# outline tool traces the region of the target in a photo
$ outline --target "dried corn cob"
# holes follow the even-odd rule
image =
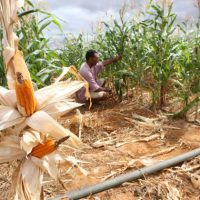
[[[17,50],[14,57],[13,58],[12,62],[13,62],[14,71],[16,78],[15,87],[17,99],[18,107],[19,111],[25,116],[29,116],[33,114],[36,109],[36,102],[34,94],[34,91],[30,76],[29,72],[25,63],[24,60],[23,56],[21,52]]]
[[[57,141],[51,140],[53,139],[48,139],[42,144],[37,145],[37,146],[32,149],[31,155],[35,157],[40,158],[44,157],[44,156],[49,154],[55,151],[58,147],[58,146],[69,138],[69,136],[68,136],[66,137],[65,137]]]

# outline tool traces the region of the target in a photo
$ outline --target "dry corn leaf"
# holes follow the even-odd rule
[[[40,159],[32,156],[27,156],[26,152],[20,148],[20,137],[10,135],[4,137],[0,144],[0,163],[9,162],[18,159],[22,159],[20,165],[15,174],[17,173],[17,178],[15,176],[13,180],[15,184],[16,195],[15,199],[26,200],[38,199],[40,195],[43,176],[43,172],[46,171],[52,177],[58,180],[63,186],[63,183],[59,180],[58,171],[56,166],[56,162],[58,159],[54,153],[47,155]],[[39,141],[40,137],[36,132],[31,136],[27,133],[30,137],[25,141],[31,145],[34,145],[29,141],[33,141],[36,137]]]
[[[92,147],[97,148],[98,148],[110,145],[115,145],[116,143],[116,139],[108,138],[110,139],[106,140],[104,139],[105,138],[101,139],[97,141],[92,144]]]
[[[161,135],[156,134],[155,135],[151,135],[151,136],[140,139],[135,139],[131,141],[127,142],[120,143],[116,144],[117,149],[118,148],[124,145],[132,143],[141,142],[147,142],[155,140],[161,137],[159,136]]]
[[[13,27],[14,25],[13,20],[16,19],[17,13],[17,1],[15,0],[8,0],[10,1],[1,0],[0,13],[1,26],[3,27],[3,40],[4,54],[4,58],[6,65],[8,64],[10,60],[14,55],[15,40],[15,36],[13,31]]]
[[[27,126],[26,122],[26,118],[24,118],[24,121],[14,126],[15,127],[11,129],[13,135],[19,135],[17,136],[21,135],[21,131],[22,133],[23,129],[24,131]]]
[[[13,108],[5,106],[0,106],[0,130],[3,130],[10,127],[23,122],[25,119],[25,118],[21,116],[17,110]]]
[[[156,160],[149,158],[144,158],[146,159],[142,158],[140,159],[133,159],[129,161],[127,165],[130,167],[134,167],[139,165],[137,164],[144,166],[150,166],[155,164],[159,162],[160,162],[160,160]]]
[[[6,73],[8,85],[9,89],[14,89],[15,87],[15,75],[14,70],[12,67],[12,63],[11,61],[15,53],[15,48],[17,44],[18,40],[18,39],[13,30],[14,28],[14,24],[18,21],[17,12],[17,4],[18,4],[16,0],[8,0],[10,1],[5,0],[1,0],[0,12],[0,17],[1,25],[3,28],[3,47],[4,51],[3,52],[4,60],[6,68]]]
[[[103,177],[100,177],[102,182],[103,182],[113,177],[114,176],[115,176],[119,173],[115,171],[111,171],[110,174],[109,174],[102,178]]]
[[[83,116],[80,111],[81,110],[76,109],[76,114],[78,118],[79,124],[79,138],[81,138],[82,131],[83,127]]]
[[[32,151],[32,147],[33,148],[38,145],[38,144],[43,142],[42,138],[40,133],[31,129],[30,129],[23,131],[22,136],[20,141],[20,145],[23,150],[28,154]]]
[[[48,86],[42,88],[38,90],[37,90],[36,94],[39,96],[43,96],[43,95],[45,96],[58,88],[64,87],[71,82],[71,79],[68,79],[68,80],[57,83],[52,84]]]
[[[165,124],[164,126],[162,121],[158,123],[155,122],[157,121],[153,121],[158,119],[156,117],[156,119],[152,119],[152,120],[148,118],[136,115],[136,119],[133,119],[128,117],[124,117],[124,119],[131,123],[135,124],[136,123],[142,126],[144,126],[150,128],[157,128],[155,127],[165,129],[171,129],[180,130],[180,128],[166,125]],[[159,121],[160,119],[158,117]]]
[[[19,137],[12,135],[8,135],[10,136],[5,136],[0,143],[0,163],[10,162],[11,161],[23,158],[25,156],[25,152],[20,148],[20,141]]]
[[[39,132],[44,133],[48,135],[57,139],[59,139],[66,136],[70,136],[69,140],[68,140],[72,146],[80,149],[85,147],[85,144],[82,143],[79,138],[67,129],[66,129],[59,124],[51,117],[46,113],[43,111],[39,111],[35,113],[31,116],[32,117],[27,118],[26,123],[27,121],[27,125],[33,129],[38,131]]]
[[[25,200],[40,199],[41,189],[42,186],[43,172],[39,167],[37,167],[31,159],[24,159],[24,160],[21,164],[21,165],[17,182],[16,187],[16,195],[15,199]]]
[[[83,87],[83,82],[79,81],[74,81],[70,82],[66,81],[64,82],[60,82],[36,91],[36,97],[38,104],[37,110],[41,110],[42,109],[46,106],[51,103],[58,102],[64,100],[72,95],[82,87]]]
[[[64,91],[64,95],[62,92],[58,95],[54,95],[55,100],[54,102],[51,98],[51,101],[48,101],[47,105],[44,109],[48,114],[48,110],[49,112],[54,118],[61,116],[65,114],[69,111],[81,105],[82,104],[80,104],[66,100],[67,99],[61,100],[67,96],[65,95],[69,96],[75,91],[80,88],[81,87],[81,83],[79,81],[78,83],[78,89],[76,84],[77,82],[74,82],[71,84],[67,86],[72,86],[71,89],[66,90],[61,83],[62,87],[60,88]],[[4,106],[0,106],[0,111],[1,109],[0,116],[0,130],[2,130],[18,124],[19,124],[13,132],[14,134],[14,132],[17,134],[16,132],[20,133],[26,126],[26,123],[23,123],[25,119],[25,118],[20,115],[18,111],[13,108]],[[47,91],[50,93],[51,93],[51,91]],[[63,94],[64,96],[61,95]],[[58,100],[57,102],[55,101]]]
[[[156,157],[161,155],[166,154],[172,151],[176,148],[178,147],[176,146],[172,146],[174,147],[170,147],[162,150],[158,152],[156,152],[150,155],[145,156],[144,158],[149,157]]]
[[[5,106],[14,107],[12,108],[16,107],[16,100],[17,102],[16,98],[16,95],[14,90],[7,90],[6,88],[0,87],[0,104]]]
[[[63,70],[59,77],[56,79],[54,83],[57,83],[61,81],[69,71],[70,69],[70,67],[63,67]]]
[[[165,184],[168,190],[167,197],[168,200],[180,200],[181,198],[181,196],[179,190],[177,188],[170,185],[169,184],[168,182],[165,182]]]
[[[45,156],[41,159],[31,156],[32,163],[33,161],[35,165],[41,169],[43,170],[41,171],[46,171],[50,176],[56,180],[59,178],[59,174],[58,169],[56,165],[56,154],[54,153],[52,153],[50,154],[46,156]]]
[[[11,67],[8,67],[6,74],[7,84],[8,82],[8,88],[11,90],[15,90],[15,75]],[[14,55],[14,52],[13,53]]]
[[[89,174],[90,173],[78,164],[81,163],[89,163],[85,161],[79,160],[72,156],[68,156],[64,159],[66,160],[72,164],[74,166],[78,167],[78,168],[83,175],[88,176]]]
[[[149,118],[135,114],[132,115],[133,119],[137,120],[151,124],[157,123],[156,122],[161,120],[161,118]]]
[[[83,104],[81,104],[74,102],[71,101],[67,99],[65,100],[63,100],[59,102],[54,102],[50,104],[49,103],[46,107],[45,106],[42,110],[49,114],[52,117],[56,119],[66,114],[76,108],[81,106]]]

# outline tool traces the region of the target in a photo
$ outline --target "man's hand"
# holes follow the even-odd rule
[[[122,57],[123,56],[119,55],[113,58],[113,62],[114,62],[118,61],[122,59]]]
[[[110,88],[106,88],[102,87],[100,88],[94,92],[99,92],[103,91],[108,93],[111,94],[112,94],[112,90]]]
[[[122,59],[122,57],[123,56],[120,55],[116,56],[110,59],[103,61],[103,65],[106,66],[113,63],[114,62],[116,62]]]
[[[104,88],[106,89],[104,90],[110,94],[112,94],[112,89],[108,88]]]

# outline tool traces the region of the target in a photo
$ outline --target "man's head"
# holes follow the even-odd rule
[[[91,66],[90,67],[94,66],[99,62],[99,58],[98,53],[94,50],[90,50],[88,51],[87,51],[86,55],[86,59],[87,63]]]

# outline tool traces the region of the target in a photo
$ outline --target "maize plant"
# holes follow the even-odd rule
[[[48,85],[52,82],[52,77],[57,76],[61,71],[61,66],[65,64],[60,57],[59,50],[53,50],[49,47],[49,43],[50,39],[45,38],[43,31],[47,29],[50,24],[55,24],[61,31],[61,27],[55,16],[51,14],[35,8],[33,4],[29,1],[24,1],[27,3],[26,10],[24,7],[19,10],[18,16],[21,23],[20,28],[16,30],[16,33],[19,38],[19,49],[22,50],[25,57],[26,63],[28,63],[30,73],[33,80],[36,84],[38,88]],[[0,81],[1,81],[1,85],[6,86],[6,81],[5,77],[3,59],[0,63],[1,74]],[[40,18],[35,14],[40,13]],[[1,33],[1,41],[2,39],[2,31]],[[1,47],[1,53],[3,52]]]
[[[150,90],[152,94],[152,107],[162,109],[167,102],[166,97],[175,95],[180,101],[184,100],[186,108],[183,108],[184,112],[181,111],[180,117],[184,116],[190,108],[196,107],[196,111],[198,111],[199,81],[199,18],[195,26],[193,25],[184,28],[184,23],[178,23],[176,19],[178,17],[172,12],[173,4],[170,3],[161,5],[152,1],[146,11],[141,14],[141,18],[136,18],[135,16],[122,25],[120,30],[125,32],[119,36],[115,22],[113,26],[106,24],[106,32],[101,33],[94,39],[98,40],[92,42],[96,44],[95,47],[100,50],[103,58],[107,55],[111,56],[113,53],[117,52],[114,43],[120,44],[123,39],[122,35],[126,35],[128,36],[124,45],[123,61],[105,70],[103,75],[107,77],[112,76],[112,81],[115,85],[115,89],[120,99],[128,89],[134,87],[141,88],[141,96],[143,88]],[[175,83],[173,87],[170,87],[172,82]],[[190,99],[195,96],[194,100]],[[109,32],[110,37],[107,36]]]
[[[120,12],[119,18],[119,22],[116,20],[113,21],[113,25],[109,25],[109,24],[105,22],[101,22],[104,24],[105,32],[106,33],[99,33],[97,36],[97,42],[93,41],[96,45],[93,45],[100,53],[102,59],[107,59],[117,54],[119,55],[123,55],[125,51],[128,39],[128,34],[129,30],[127,22],[124,17],[124,16],[123,8]],[[125,67],[123,61],[121,62],[112,64],[111,66],[106,69],[105,68],[104,76],[112,82],[114,83],[113,86],[119,98],[120,99],[121,99],[124,88],[127,92],[127,86],[126,84],[121,77],[121,76],[125,77],[126,73],[122,75],[123,74],[119,72],[125,70]]]
[[[0,87],[0,130],[2,135],[2,139],[0,143],[0,163],[11,162],[14,160],[20,160],[19,166],[16,170],[13,182],[16,193],[16,199],[25,200],[34,200],[40,198],[43,175],[44,172],[48,172],[50,176],[61,182],[56,166],[56,161],[59,154],[55,151],[59,145],[61,143],[68,139],[68,145],[78,149],[86,147],[78,137],[60,125],[56,120],[65,113],[81,105],[67,99],[85,84],[81,81],[71,81],[57,82],[47,87],[34,91],[29,71],[25,62],[23,54],[18,47],[19,42],[17,37],[14,32],[15,26],[18,21],[17,12],[21,6],[17,0],[0,0],[0,18],[3,31],[3,53],[5,65],[5,69],[8,85],[8,89]]]
[[[69,65],[74,65],[78,67],[82,66],[81,65],[85,60],[85,55],[86,49],[85,44],[84,37],[81,33],[77,38],[74,36],[67,35],[64,40],[64,46],[61,50],[60,56],[60,60],[62,60],[64,65],[71,66]]]
[[[146,10],[138,15],[140,16],[135,15],[131,18],[125,20],[121,14],[118,21],[114,20],[109,23],[103,22],[105,29],[101,28],[96,34],[90,45],[100,52],[101,58],[104,59],[111,57],[115,54],[123,52],[123,58],[120,63],[116,63],[110,67],[106,68],[103,74],[109,80],[111,85],[114,86],[116,92],[120,100],[122,100],[122,96],[134,87],[139,88],[135,91],[140,91],[140,95],[142,95],[143,88],[151,91],[152,95],[152,107],[162,109],[167,102],[166,97],[172,96],[176,93],[177,97],[181,100],[183,99],[187,104],[191,96],[195,93],[195,89],[198,85],[198,72],[199,60],[196,53],[198,49],[191,46],[199,47],[196,41],[197,36],[193,34],[188,35],[182,27],[184,23],[178,23],[176,19],[177,17],[172,11],[173,5],[172,3],[163,1],[161,5],[152,0]],[[168,90],[169,84],[173,82],[176,84]],[[196,27],[198,33],[198,24]],[[194,26],[190,27],[195,30]]]
[[[178,49],[179,45],[179,41],[172,37],[176,28],[176,15],[172,13],[172,4],[168,7],[167,11],[158,4],[151,5],[150,15],[150,19],[145,22],[149,27],[149,32],[148,39],[150,51],[148,52],[150,66],[152,66],[152,70],[153,76],[156,82],[155,88],[152,92],[154,97],[153,100],[153,106],[156,105],[160,108],[165,105],[166,88],[169,79],[176,71],[177,60],[179,56],[179,52]]]
[[[137,95],[142,95],[142,88],[146,88],[147,84],[145,79],[148,75],[148,71],[149,67],[147,62],[148,58],[148,43],[146,33],[147,35],[146,29],[146,25],[145,23],[133,21],[131,26],[130,33],[129,42],[131,45],[128,49],[127,47],[126,55],[127,55],[126,59],[128,60],[129,64],[132,74],[132,78],[134,81],[134,85],[131,86],[138,88],[137,89]],[[140,89],[140,94],[138,92]],[[130,54],[131,56],[128,55]]]
[[[200,10],[199,13],[199,17],[197,21],[196,26],[193,30],[194,31],[188,33],[188,31],[186,25],[184,27],[184,31],[187,36],[187,41],[183,41],[182,44],[182,49],[183,55],[179,61],[180,65],[178,76],[180,77],[179,87],[180,86],[179,90],[184,93],[183,98],[185,101],[185,108],[179,112],[178,112],[173,116],[178,117],[185,117],[188,111],[195,106],[196,106],[196,111],[195,120],[196,120],[198,112],[198,106],[200,98],[199,99],[200,93],[200,81],[199,77],[200,65],[200,17]],[[190,96],[194,96],[195,94],[195,98],[191,101],[190,100]]]
[[[64,63],[62,61],[59,56],[59,51],[51,49],[48,44],[50,39],[45,38],[43,31],[47,29],[50,24],[55,24],[61,32],[62,29],[58,21],[55,16],[51,14],[38,9],[35,9],[33,4],[28,0],[28,9],[22,8],[18,15],[21,23],[21,27],[17,31],[16,33],[19,38],[19,49],[22,50],[25,56],[26,63],[28,63],[30,73],[33,80],[39,88],[48,85],[52,82],[52,78],[61,72],[61,67]]]

